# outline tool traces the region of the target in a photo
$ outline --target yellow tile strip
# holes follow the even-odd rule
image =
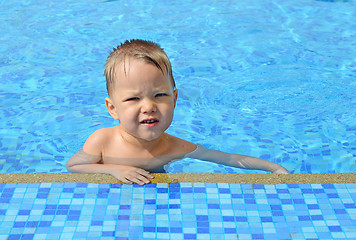
[[[303,184],[304,183],[308,184],[329,183],[356,183],[356,173],[319,174],[293,174],[289,175],[267,174],[234,174],[212,173],[174,173],[160,174],[156,173],[152,183],[192,182],[226,183],[251,184],[260,184],[269,185],[291,183]],[[56,182],[76,182],[99,183],[105,184],[122,183],[110,175],[100,174],[81,174],[59,173],[15,173],[13,174],[0,174],[0,183],[33,183]]]

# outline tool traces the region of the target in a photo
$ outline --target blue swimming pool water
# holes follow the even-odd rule
[[[293,173],[326,173],[355,171],[356,163],[356,47],[356,5],[355,1],[262,1],[180,1],[167,3],[163,1],[45,1],[31,0],[21,1],[0,1],[0,169],[0,173],[27,172],[64,172],[67,159],[81,147],[85,140],[95,129],[116,125],[107,112],[104,103],[106,95],[103,67],[107,56],[113,47],[127,39],[140,37],[161,43],[170,57],[179,91],[179,99],[175,117],[169,133],[214,149],[256,156],[282,164]],[[253,173],[249,171],[203,163],[189,158],[170,166],[170,172],[194,171]]]

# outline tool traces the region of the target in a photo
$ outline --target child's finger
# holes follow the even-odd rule
[[[143,185],[151,182],[150,181],[149,179],[148,179],[144,176],[140,174],[138,174],[134,176],[131,179],[131,181],[135,182],[141,185]]]
[[[136,183],[140,185],[144,185],[145,184],[150,183],[150,178],[153,178],[153,176],[148,172],[142,169],[138,168],[131,168],[130,171],[128,171],[117,176],[124,184],[131,184]]]
[[[138,178],[134,177],[129,177],[131,178],[127,178],[130,183],[130,184],[135,183],[140,184],[138,185],[143,185],[148,183],[150,182],[146,179],[147,180],[143,180],[137,177]]]
[[[149,172],[142,169],[137,169],[137,173],[141,174],[141,175],[146,177],[147,178],[154,178]]]
[[[130,180],[126,178],[119,178],[119,180],[123,182],[125,184],[132,184],[134,183]]]

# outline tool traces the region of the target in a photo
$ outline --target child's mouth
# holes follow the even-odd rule
[[[152,127],[158,124],[159,120],[154,118],[150,119],[146,119],[141,121],[140,123],[150,127]]]

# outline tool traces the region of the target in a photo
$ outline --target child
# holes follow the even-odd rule
[[[142,185],[150,182],[153,177],[149,172],[163,172],[163,166],[172,161],[186,157],[204,160],[239,168],[256,169],[270,171],[274,173],[285,174],[289,173],[286,169],[277,164],[257,158],[211,150],[165,133],[172,121],[178,95],[178,91],[175,87],[170,61],[162,48],[153,42],[141,40],[131,40],[119,45],[110,55],[105,65],[105,75],[109,97],[104,100],[110,114],[114,119],[119,121],[119,125],[98,130],[89,137],[80,151],[70,158],[66,166],[69,172],[88,173],[103,173],[110,174],[125,183],[136,183]]]

